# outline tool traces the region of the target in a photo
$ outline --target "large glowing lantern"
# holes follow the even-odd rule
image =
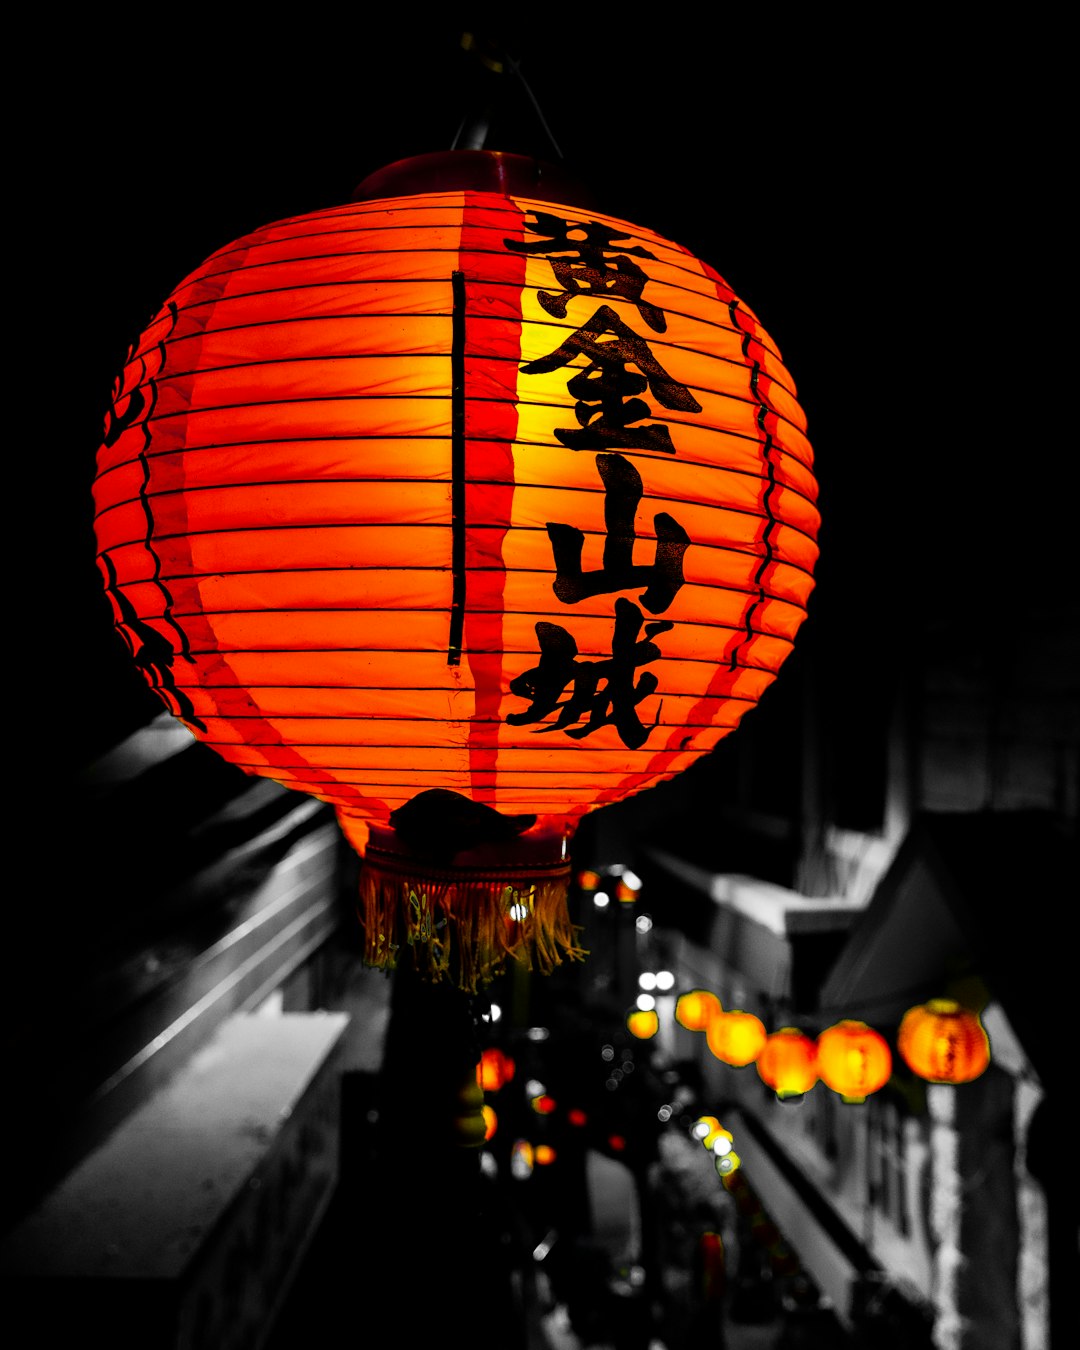
[[[924,1004],[911,1008],[905,1014],[898,1029],[897,1046],[902,1057],[915,1074],[930,1082],[958,1084],[970,1081],[980,1076],[990,1064],[990,1046],[987,1034],[977,1013],[949,999],[933,999]]]
[[[765,1026],[756,1015],[741,1009],[732,1009],[721,1012],[711,1020],[706,1030],[706,1038],[709,1049],[716,1058],[734,1067],[743,1067],[757,1060],[766,1042],[767,1036]]]
[[[760,321],[710,266],[649,229],[581,207],[547,189],[543,167],[518,157],[467,151],[403,161],[367,179],[352,202],[269,224],[221,248],[174,289],[135,346],[116,387],[94,483],[98,560],[117,625],[143,675],[177,717],[230,762],[331,803],[365,861],[361,910],[368,963],[389,969],[409,949],[421,972],[475,989],[514,955],[545,971],[578,950],[566,917],[567,843],[580,816],[674,775],[714,748],[758,700],[790,653],[812,585],[818,523],[812,456],[791,377]],[[434,789],[405,834],[401,816]]]
[[[817,1068],[820,1079],[846,1102],[860,1103],[887,1083],[892,1071],[892,1056],[888,1044],[879,1033],[862,1021],[846,1019],[822,1031],[817,1038]]]
[[[773,1090],[780,1101],[797,1101],[814,1086],[818,1079],[816,1042],[796,1028],[784,1027],[768,1036],[758,1056],[756,1063],[759,1076]]]

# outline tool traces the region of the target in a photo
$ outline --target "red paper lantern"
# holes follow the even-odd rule
[[[709,1024],[706,1030],[706,1038],[709,1049],[717,1059],[736,1067],[743,1067],[757,1060],[766,1042],[767,1034],[764,1024],[753,1014],[739,1008],[720,1012]]]
[[[817,1066],[819,1077],[832,1090],[842,1096],[845,1102],[860,1103],[869,1095],[879,1090],[890,1078],[892,1067],[892,1056],[885,1038],[865,1023],[857,1020],[845,1020],[821,1032],[817,1039]]]
[[[934,999],[908,1010],[902,1019],[897,1036],[897,1046],[902,1057],[915,1074],[930,1082],[957,1084],[971,1081],[981,1075],[991,1063],[989,1039],[977,1013],[949,999]]]
[[[544,195],[535,162],[486,152],[459,152],[393,165],[362,185],[353,202],[265,225],[219,250],[175,289],[134,347],[116,388],[94,484],[99,563],[116,624],[141,672],[173,713],[230,762],[331,803],[364,859],[362,911],[369,964],[390,968],[408,948],[422,972],[475,990],[513,955],[543,970],[580,953],[566,917],[567,843],[580,816],[674,775],[717,746],[773,681],[803,621],[818,549],[812,454],[791,378],[759,320],[710,266],[651,230]],[[401,816],[433,789],[441,794],[404,827]],[[495,838],[473,826],[500,819]]]
[[[818,1078],[816,1045],[814,1041],[794,1027],[784,1027],[768,1036],[756,1062],[759,1075],[781,1101],[797,1100],[814,1086]]]

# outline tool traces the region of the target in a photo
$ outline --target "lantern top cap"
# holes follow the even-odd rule
[[[959,1013],[964,1010],[957,1001],[946,998],[932,998],[924,1005],[926,1010],[937,1015],[951,1015]]]
[[[592,210],[594,205],[590,195],[574,177],[559,166],[536,158],[507,152],[482,150],[453,150],[427,153],[398,160],[375,171],[364,178],[352,193],[353,202],[442,191],[473,190],[526,196]]]

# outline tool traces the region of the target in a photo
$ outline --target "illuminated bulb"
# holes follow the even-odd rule
[[[657,987],[657,976],[651,972],[642,972],[638,979],[639,987],[644,990],[651,990]]]
[[[594,906],[598,909],[603,909],[607,907],[610,902],[610,898],[606,893],[597,891],[594,895],[593,900]]]
[[[522,903],[518,902],[510,906],[509,917],[517,922],[521,922],[527,919],[529,913],[528,906]]]
[[[624,868],[622,871],[621,879],[626,886],[636,891],[641,889],[643,883],[639,877],[629,868]]]
[[[645,1011],[650,1011],[656,1008],[656,1001],[654,995],[643,993],[638,995],[636,1002],[638,1009]]]
[[[653,922],[650,916],[642,914],[637,916],[635,920],[636,932],[644,934],[650,932],[653,926]]]
[[[674,986],[675,980],[674,974],[669,971],[665,970],[657,973],[655,977],[656,985],[661,991],[665,991],[669,990]]]

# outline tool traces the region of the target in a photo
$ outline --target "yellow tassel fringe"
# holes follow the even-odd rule
[[[359,916],[365,933],[365,963],[373,968],[395,970],[403,951],[411,949],[415,969],[434,982],[450,980],[467,993],[473,993],[503,971],[509,959],[546,975],[565,960],[582,960],[587,954],[577,943],[578,929],[571,924],[567,909],[570,868],[502,868],[488,873],[477,869],[431,868],[369,850],[360,874]]]

